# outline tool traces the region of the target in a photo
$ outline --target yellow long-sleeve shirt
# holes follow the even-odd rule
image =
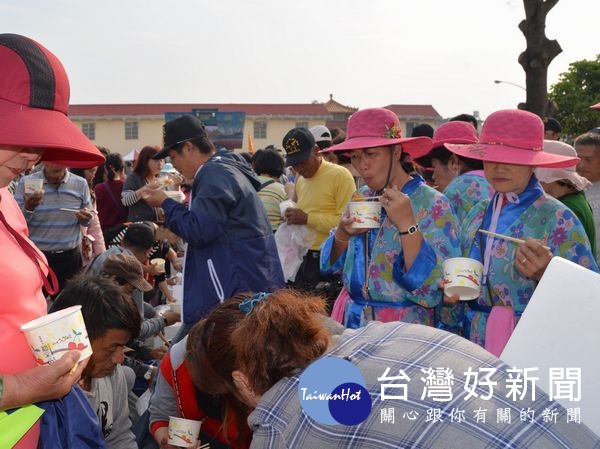
[[[321,244],[328,237],[330,229],[337,226],[347,204],[355,191],[355,183],[353,177],[347,169],[341,166],[333,164],[323,160],[314,176],[308,179],[301,177],[297,180],[296,189],[298,201],[297,207],[309,215],[307,225],[315,231],[315,242],[310,250],[319,250]]]

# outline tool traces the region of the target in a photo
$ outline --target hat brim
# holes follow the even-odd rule
[[[169,156],[169,151],[177,144],[175,144],[168,146],[164,147],[155,154],[151,159],[156,160],[164,159],[165,158]]]
[[[65,167],[82,168],[96,167],[104,162],[105,158],[95,146],[67,116],[60,111],[38,108],[33,108],[0,99],[0,117],[2,117],[2,126],[0,126],[0,144],[46,149],[41,160]]]
[[[469,140],[462,138],[449,138],[443,140],[433,141],[432,148],[433,149],[435,148],[445,146],[443,145],[447,143],[450,144],[476,144],[478,140]]]
[[[137,289],[143,291],[143,292],[147,292],[153,289],[153,286],[144,279],[142,278],[137,278],[135,279],[129,280],[128,282]]]
[[[371,148],[401,144],[402,148],[414,159],[418,158],[427,154],[432,150],[432,140],[427,137],[401,138],[369,137],[355,137],[350,138],[343,142],[320,151],[320,153],[344,151]]]
[[[309,151],[296,153],[296,154],[286,156],[285,165],[287,167],[288,167],[299,164],[303,162],[308,159],[312,151],[312,149]]]
[[[458,155],[473,159],[490,162],[541,167],[552,168],[557,168],[568,167],[576,165],[581,160],[577,157],[555,155],[539,150],[532,150],[519,148],[498,144],[479,144],[444,144],[444,146],[452,152]]]
[[[600,103],[597,103],[597,104],[590,106],[590,108],[595,109],[600,109]]]
[[[542,167],[535,170],[536,176],[540,182],[549,183],[557,181],[567,180],[579,191],[583,191],[593,184],[586,178],[581,176],[575,171],[566,170],[561,168],[548,168]]]

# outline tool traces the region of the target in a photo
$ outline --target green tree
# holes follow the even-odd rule
[[[551,86],[550,93],[550,98],[556,102],[558,106],[556,117],[561,124],[563,134],[574,137],[600,125],[600,112],[590,109],[590,106],[600,101],[600,53],[595,60],[582,60],[571,63],[568,70],[560,75],[557,83]]]

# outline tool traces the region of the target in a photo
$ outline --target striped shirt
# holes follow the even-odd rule
[[[300,374],[281,380],[265,393],[247,420],[254,433],[251,448],[351,448],[486,449],[526,448],[531,449],[579,449],[600,448],[600,439],[582,423],[567,422],[568,411],[536,387],[534,400],[530,384],[523,399],[511,395],[509,372],[510,367],[480,347],[458,336],[430,327],[400,322],[382,323],[374,322],[363,328],[345,331],[327,356],[344,358],[357,366],[364,378],[366,387],[372,399],[372,409],[365,421],[353,426],[320,424],[307,416],[300,404],[298,386]],[[450,397],[443,401],[433,395],[434,388],[424,391],[430,369],[449,368],[453,376]],[[406,384],[406,398],[399,388],[384,389],[383,384]],[[490,388],[485,382],[484,369],[493,370],[488,380],[498,383]],[[467,381],[468,370],[480,373],[478,382]],[[331,373],[339,383],[348,382],[341,373]],[[410,380],[388,380],[399,375],[401,369]],[[588,373],[587,379],[593,383],[594,373]],[[503,419],[497,419],[501,410]]]
[[[80,223],[72,211],[61,211],[60,208],[78,209],[91,208],[91,201],[89,189],[85,179],[67,171],[62,181],[57,185],[50,184],[46,179],[42,170],[20,179],[15,192],[15,198],[24,214],[28,225],[29,237],[41,251],[57,251],[74,249],[80,245],[81,237]],[[24,196],[24,183],[25,179],[44,179],[44,196],[41,204],[37,206],[33,212],[25,211]]]
[[[259,196],[267,212],[268,218],[274,232],[275,232],[282,221],[281,213],[279,205],[282,202],[288,199],[288,197],[283,185],[276,180],[266,176],[258,176],[263,186],[258,193]]]

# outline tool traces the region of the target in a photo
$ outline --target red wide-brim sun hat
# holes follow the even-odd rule
[[[0,34],[0,122],[0,145],[46,149],[41,160],[68,167],[88,168],[98,166],[104,162],[104,157],[95,146],[67,116],[70,91],[69,81],[63,66],[54,54],[38,43],[26,37],[14,34]]]
[[[370,108],[357,111],[348,118],[346,140],[339,144],[324,149],[319,153],[346,151],[388,146],[400,144],[403,150],[407,153],[414,159],[418,158],[429,153],[432,147],[432,140],[427,137],[403,138],[402,139],[399,120],[395,113],[385,108]]]
[[[489,162],[540,167],[555,168],[568,167],[576,165],[581,160],[577,157],[552,154],[543,151],[544,133],[544,126],[542,120],[535,114],[522,110],[501,110],[491,114],[484,123],[477,144],[444,144],[444,146],[457,155]]]

